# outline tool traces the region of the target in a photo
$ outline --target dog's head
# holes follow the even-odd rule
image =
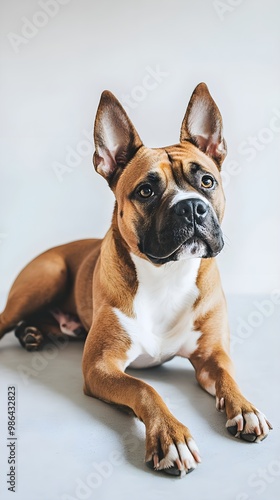
[[[224,211],[224,196],[221,182],[220,169],[226,153],[226,144],[223,138],[221,115],[205,84],[201,83],[197,86],[192,95],[182,124],[179,144],[162,148],[153,149],[145,147],[126,113],[116,98],[108,90],[102,93],[95,121],[94,136],[96,150],[94,156],[94,165],[97,172],[106,178],[116,197],[116,214],[118,228],[130,251],[158,265],[171,261],[192,257],[215,257],[223,248],[223,238],[220,226]]]

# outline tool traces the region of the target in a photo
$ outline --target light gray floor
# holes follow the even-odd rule
[[[182,479],[173,478],[148,470],[144,464],[144,427],[140,422],[106,404],[83,395],[81,367],[82,345],[74,343],[61,348],[54,346],[39,354],[25,352],[19,345],[13,334],[9,334],[1,341],[0,350],[1,376],[0,399],[0,497],[4,500],[11,498],[23,500],[84,500],[88,499],[161,500],[170,498],[204,500],[275,500],[280,497],[279,380],[279,333],[280,305],[268,307],[266,314],[257,312],[264,297],[247,297],[228,297],[231,328],[234,336],[233,355],[237,370],[237,377],[245,395],[265,413],[275,428],[262,444],[248,444],[232,438],[225,429],[225,416],[215,410],[214,399],[202,391],[197,385],[192,368],[185,360],[175,359],[159,368],[132,372],[154,386],[162,396],[177,418],[189,427],[199,446],[204,461],[198,469]],[[17,417],[17,492],[13,494],[7,491],[6,476],[8,471],[7,424],[7,387],[16,384],[18,396]],[[241,318],[248,326],[241,329]],[[260,326],[249,327],[248,321]]]

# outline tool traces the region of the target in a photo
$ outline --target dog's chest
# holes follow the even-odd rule
[[[135,264],[139,283],[137,292],[133,303],[134,317],[128,317],[116,309],[116,313],[121,324],[128,334],[132,342],[128,355],[127,366],[141,368],[161,364],[177,354],[187,356],[195,349],[199,333],[192,330],[193,324],[193,305],[198,296],[198,289],[196,285],[196,279],[201,259],[193,259],[170,263],[157,267],[143,259],[133,256],[133,260]]]

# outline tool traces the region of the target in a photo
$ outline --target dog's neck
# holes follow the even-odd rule
[[[168,287],[171,289],[175,286],[179,288],[184,288],[184,283],[189,282],[195,282],[202,258],[194,258],[184,259],[177,261],[173,261],[160,265],[156,265],[148,261],[133,254],[130,254],[133,262],[135,266],[138,280],[138,282],[149,287],[157,289],[157,288]]]

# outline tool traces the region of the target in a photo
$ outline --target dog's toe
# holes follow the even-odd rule
[[[237,430],[237,425],[233,426],[228,426],[227,429],[229,433],[233,436],[237,436],[236,435],[238,431]]]
[[[246,433],[240,433],[240,438],[245,441],[250,442],[255,442],[257,439],[257,435],[252,433],[244,434]]]
[[[29,333],[23,337],[23,341],[25,345],[25,349],[29,351],[37,350],[40,344],[40,342],[38,338],[33,333]]]

